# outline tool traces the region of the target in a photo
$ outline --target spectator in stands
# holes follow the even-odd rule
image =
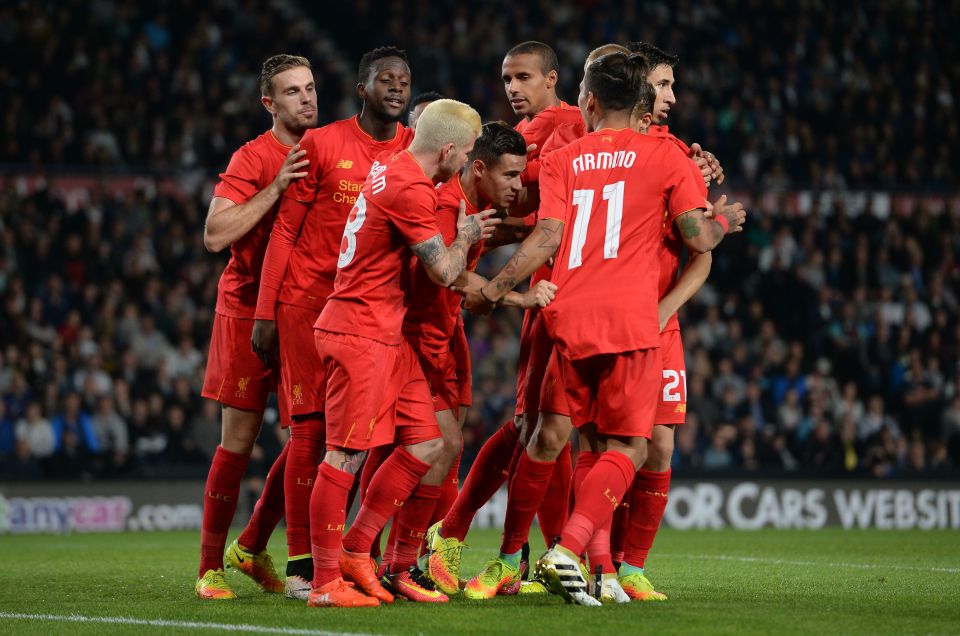
[[[116,411],[113,398],[107,394],[99,398],[96,411],[91,419],[92,427],[97,440],[97,445],[104,457],[104,467],[107,472],[115,472],[120,471],[126,466],[129,456],[129,434],[126,423]]]
[[[53,455],[57,446],[57,437],[56,432],[50,421],[43,417],[39,404],[32,402],[26,406],[24,417],[16,423],[15,435],[18,444],[23,444],[25,449],[29,451],[30,456],[36,459],[45,459]]]

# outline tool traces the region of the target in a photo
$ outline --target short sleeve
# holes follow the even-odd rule
[[[391,209],[386,209],[391,222],[398,230],[408,245],[414,245],[422,242],[440,233],[436,212],[437,199],[436,190],[427,182],[410,184],[391,204]]]
[[[667,155],[666,159],[669,166],[667,187],[669,195],[667,204],[668,218],[668,223],[672,224],[677,217],[692,210],[706,207],[706,192],[702,177],[693,162],[683,154],[677,147],[670,144],[663,144]]]
[[[245,144],[233,154],[225,172],[219,175],[220,180],[214,188],[214,196],[228,199],[237,204],[245,203],[260,191],[260,185],[262,170],[262,163],[251,149],[249,144]]]
[[[544,159],[541,163],[541,167],[539,183],[540,203],[537,215],[538,220],[553,218],[566,223],[568,204],[567,200],[570,195],[562,169],[562,157],[555,153]]]
[[[306,160],[310,162],[306,168],[308,173],[305,177],[292,181],[285,191],[284,196],[302,203],[310,204],[314,201],[318,188],[322,163],[321,158],[321,142],[318,132],[308,130],[300,142],[300,148],[307,152],[300,161]]]
[[[521,132],[528,146],[536,143],[537,147],[536,150],[527,156],[531,159],[535,159],[540,156],[543,146],[553,131],[556,124],[556,108],[552,107],[542,111],[536,116],[525,126]]]

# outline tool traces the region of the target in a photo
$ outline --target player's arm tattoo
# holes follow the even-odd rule
[[[435,265],[443,258],[447,251],[441,235],[437,234],[431,238],[410,247],[423,264],[428,267]]]
[[[499,274],[491,281],[497,293],[498,298],[503,296],[520,282],[528,277],[541,266],[554,256],[561,242],[563,225],[561,221],[554,219],[543,219],[538,222],[533,231],[528,237],[517,249]]]
[[[710,251],[721,242],[725,234],[723,226],[713,219],[705,217],[703,209],[695,209],[681,215],[676,222],[685,243],[692,249],[698,252],[703,253]]]
[[[467,255],[470,244],[459,235],[448,248],[444,243],[442,237],[439,233],[426,241],[410,246],[426,269],[432,280],[439,285],[446,287],[450,286],[465,269]]]
[[[344,452],[344,458],[337,463],[336,468],[341,471],[353,475],[358,474],[361,470],[368,453],[369,452],[367,450],[351,453]]]
[[[690,239],[700,235],[700,220],[689,214],[682,216],[679,222],[679,225],[683,238]]]

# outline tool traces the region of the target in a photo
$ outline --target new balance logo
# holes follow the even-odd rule
[[[336,168],[341,169],[351,169],[353,166],[353,161],[345,159],[340,159],[336,165]]]

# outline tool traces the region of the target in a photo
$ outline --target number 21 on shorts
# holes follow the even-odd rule
[[[662,400],[664,402],[685,402],[687,393],[685,370],[681,370],[663,369],[662,373],[664,382]]]

